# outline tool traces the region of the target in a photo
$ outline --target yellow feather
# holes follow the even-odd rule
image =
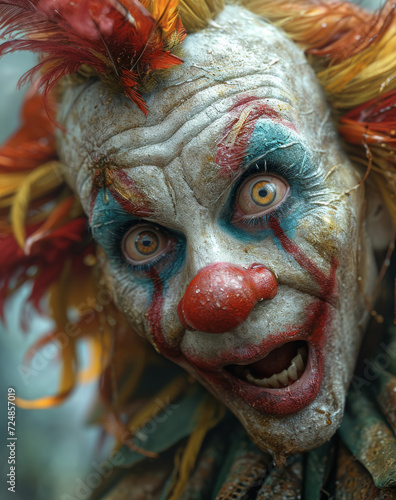
[[[128,377],[119,390],[117,395],[117,399],[115,403],[115,408],[122,408],[134,392],[148,363],[148,351],[147,346],[138,341],[137,341],[130,357],[130,368],[128,371]]]
[[[22,172],[13,173],[1,174],[0,196],[0,200],[11,195],[14,195],[26,177],[26,173]]]
[[[175,24],[177,20],[178,16],[178,0],[158,0],[154,1],[142,1],[142,3],[149,11],[153,17],[159,24],[163,31],[165,36],[166,36],[175,28]]]
[[[22,398],[16,397],[16,404],[19,408],[26,409],[42,409],[56,406],[61,404],[67,399],[73,389],[71,388],[54,396],[40,398],[33,400],[27,400]]]
[[[179,0],[179,14],[183,24],[187,32],[195,32],[205,28],[212,19],[220,12],[224,9],[225,4],[225,0]]]
[[[167,500],[176,500],[180,499],[182,494],[188,483],[204,439],[206,435],[225,415],[225,406],[208,394],[197,411],[196,417],[199,419],[195,428],[189,438],[178,465],[178,472],[175,476],[172,484],[168,490],[172,492]]]
[[[50,292],[50,299],[49,301],[53,319],[54,318],[58,331],[63,332],[68,323],[67,306],[66,298],[68,289],[68,281],[71,271],[71,265],[69,260],[64,265],[60,278],[57,283],[52,286]],[[74,388],[76,381],[76,345],[77,338],[73,336],[69,335],[67,337],[68,341],[63,343],[61,347],[62,372],[60,381],[59,394],[70,392]]]
[[[334,107],[338,109],[348,110],[377,97],[383,92],[387,92],[396,88],[396,63],[394,55],[396,51],[396,22],[388,30],[378,43],[373,43],[366,49],[341,63],[333,65],[318,73],[318,77],[330,98]]]
[[[61,350],[61,358],[62,368],[58,394],[33,400],[26,400],[19,397],[17,401],[18,406],[25,409],[38,409],[50,407],[58,405],[65,401],[75,387],[76,379],[76,346],[76,338],[69,335],[67,343],[62,343]],[[55,320],[57,331],[63,332],[68,319],[64,301],[62,301],[64,294],[67,278],[70,274],[70,262],[67,262],[64,268],[61,276],[59,282],[51,287],[50,296],[50,305],[53,319]]]
[[[41,195],[51,190],[63,182],[57,170],[58,162],[49,162],[34,170],[24,178],[19,186],[12,203],[10,215],[12,228],[16,239],[21,248],[24,249],[25,243],[25,225],[29,204],[32,198],[36,198],[39,193]]]
[[[87,368],[79,372],[78,377],[78,383],[87,383],[92,381],[98,377],[107,365],[109,361],[111,353],[111,331],[107,328],[103,335],[99,339],[97,335],[87,340],[88,346],[90,350],[90,362]]]
[[[49,288],[49,305],[51,313],[51,316],[55,321],[58,331],[63,331],[68,322],[67,307],[67,300],[66,300],[68,289],[68,280],[71,273],[71,264],[69,259],[64,265],[60,278]]]
[[[87,278],[82,280],[81,277],[72,273],[69,276],[69,280],[68,285],[69,287],[66,300],[69,307],[74,307],[80,315],[85,311],[93,309],[97,302],[98,291],[97,284],[92,271]]]
[[[69,391],[73,390],[75,386],[76,380],[76,372],[75,368],[76,362],[76,345],[75,347],[76,339],[69,337],[70,341],[62,348],[62,369],[61,378],[59,386],[59,394]]]
[[[187,377],[183,376],[178,377],[166,386],[154,397],[129,421],[128,428],[134,433],[142,424],[147,419],[151,419],[158,407],[158,400],[172,402],[185,391],[188,384]],[[122,443],[118,441],[114,447],[114,451],[116,451],[121,447]]]

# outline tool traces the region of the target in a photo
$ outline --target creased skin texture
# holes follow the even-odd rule
[[[367,316],[363,300],[373,289],[377,271],[367,225],[363,187],[347,193],[362,176],[341,152],[321,90],[301,51],[279,31],[241,8],[228,6],[208,29],[188,37],[184,45],[184,64],[163,79],[146,98],[149,111],[147,118],[122,96],[110,95],[99,81],[67,91],[59,117],[67,133],[59,132],[59,150],[70,180],[91,220],[98,243],[105,248],[104,271],[118,304],[136,330],[151,341],[162,353],[186,369],[232,410],[261,449],[270,451],[280,464],[288,454],[309,450],[328,440],[341,423],[346,391],[351,377]],[[262,264],[277,278],[277,294],[271,299],[258,302],[240,326],[218,334],[184,330],[176,309],[193,277],[205,266],[221,262],[247,269],[254,263]],[[149,200],[150,212],[145,220],[169,232],[182,250],[157,264],[150,270],[125,265],[117,243],[118,211],[109,216],[99,192],[94,207],[90,207],[93,167],[98,158],[107,158],[111,165],[127,174],[142,197]],[[275,348],[291,340],[306,340],[309,348],[308,365],[303,377],[286,389],[262,389],[233,377],[224,367],[230,364],[247,364],[260,360]],[[291,188],[287,198],[273,211],[254,223],[232,219],[240,184],[252,169],[283,177]],[[229,172],[225,172],[224,153],[219,161],[218,150],[240,133],[246,133]]]

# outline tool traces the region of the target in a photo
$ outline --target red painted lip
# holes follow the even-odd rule
[[[250,406],[262,414],[284,416],[301,410],[315,399],[320,389],[322,381],[324,368],[324,360],[323,353],[325,333],[330,323],[331,306],[326,302],[320,299],[311,306],[306,322],[298,329],[278,334],[265,339],[257,346],[248,346],[236,352],[232,351],[223,354],[215,363],[202,360],[198,360],[185,355],[189,362],[194,365],[200,376],[208,382],[216,391],[229,393],[232,398],[242,399]],[[238,378],[224,368],[231,364],[247,365],[263,359],[273,350],[289,342],[300,340],[307,341],[308,357],[305,370],[299,379],[287,387],[276,389],[259,387]]]
[[[233,393],[241,397],[253,408],[259,412],[274,415],[285,415],[299,411],[315,399],[321,386],[323,370],[323,358],[320,351],[315,348],[311,342],[308,342],[308,357],[306,367],[301,377],[292,384],[284,388],[274,389],[259,387],[238,378],[225,370],[222,370],[222,375]]]

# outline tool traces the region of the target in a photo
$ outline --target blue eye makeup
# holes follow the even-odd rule
[[[220,226],[235,237],[248,242],[257,242],[273,234],[268,224],[271,216],[277,219],[288,237],[294,237],[298,223],[304,217],[322,201],[325,191],[322,171],[314,161],[310,152],[303,144],[299,135],[294,130],[267,118],[258,121],[250,139],[243,163],[240,168],[239,173],[218,216]],[[154,270],[166,285],[167,280],[181,269],[185,261],[187,242],[183,234],[133,215],[122,207],[110,193],[102,191],[97,194],[91,217],[91,226],[95,240],[101,245],[107,254],[114,273],[124,280],[127,275],[132,275],[135,281],[150,282],[150,271]]]
[[[230,232],[236,237],[249,241],[257,241],[267,237],[271,232],[268,226],[269,217],[276,217],[282,224],[282,228],[290,237],[294,236],[299,220],[315,207],[315,202],[323,193],[323,175],[319,168],[315,165],[310,154],[301,143],[301,139],[297,133],[290,129],[267,119],[258,121],[250,140],[249,145],[239,178],[235,181],[225,205],[220,214],[219,221],[223,228]]]
[[[148,273],[154,268],[164,281],[178,271],[184,261],[186,243],[184,235],[178,232],[170,230],[158,224],[154,224],[134,216],[122,209],[113,197],[107,192],[107,203],[103,192],[100,192],[96,199],[91,219],[91,228],[95,239],[104,249],[115,272],[121,274],[132,273],[135,279],[146,281],[150,279]]]

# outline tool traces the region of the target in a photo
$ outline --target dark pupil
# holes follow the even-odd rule
[[[268,193],[267,189],[263,187],[264,188],[260,188],[258,193],[260,197],[265,198],[268,194]]]
[[[146,255],[150,255],[158,250],[159,242],[157,236],[153,233],[149,231],[139,233],[135,240],[135,246],[138,251],[142,254]]]
[[[152,245],[153,243],[153,242],[152,238],[146,235],[147,236],[143,236],[140,242],[143,246],[148,247]]]

